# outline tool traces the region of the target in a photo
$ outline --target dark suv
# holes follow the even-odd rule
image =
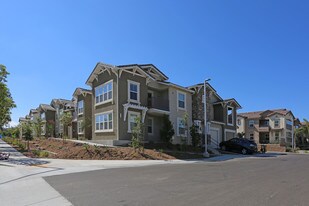
[[[251,154],[257,152],[257,145],[253,140],[249,140],[244,138],[233,138],[229,140],[221,142],[219,145],[221,149],[221,150],[226,151],[241,152],[239,153],[246,154]]]

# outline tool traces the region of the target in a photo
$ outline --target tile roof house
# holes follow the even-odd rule
[[[237,124],[238,128],[236,132],[244,134],[246,138],[255,140],[257,143],[266,144],[281,144],[279,145],[290,147],[294,145],[293,141],[295,125],[295,121],[296,119],[291,111],[286,109],[271,109],[273,110],[268,110],[252,112],[242,113],[238,114],[237,120]]]

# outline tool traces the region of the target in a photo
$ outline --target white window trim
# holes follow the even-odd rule
[[[228,106],[227,107],[227,125],[232,126],[236,125],[234,123],[234,107]],[[232,110],[232,123],[233,124],[229,123],[229,117],[228,113],[230,107]]]
[[[130,127],[130,118],[131,114],[137,115],[137,117],[140,117],[142,115],[138,112],[130,111],[128,111],[128,116],[127,114],[128,120],[128,131],[126,132],[131,133],[132,133],[132,131]]]
[[[177,136],[184,137],[188,136],[186,134],[186,129],[185,132],[185,134],[180,134],[179,131],[179,122],[185,119],[183,118],[178,117],[177,120]],[[186,128],[184,127],[185,130]]]
[[[227,133],[228,132],[233,133],[235,138],[236,132],[235,130],[225,129],[224,132],[224,141],[226,141]]]
[[[78,115],[83,115],[84,111],[84,100],[80,100],[79,102],[78,100],[77,109]],[[83,105],[82,108],[82,112],[79,112],[79,105],[81,101]]]
[[[150,134],[148,131],[148,125],[149,127],[148,122],[147,120],[147,132],[149,135],[153,135],[154,133],[153,134],[154,126],[154,118],[152,117],[148,117],[148,119],[151,119],[152,123],[151,121],[152,125],[151,123],[152,132]]]
[[[248,128],[255,128],[254,127],[255,121],[253,120],[248,120]],[[250,121],[253,121],[252,127],[250,125]]]
[[[95,120],[94,118],[95,126],[94,124],[95,129],[95,133],[99,133],[112,132],[114,131],[114,123],[113,119],[114,121],[113,114],[113,110],[108,111],[99,113],[97,113],[95,115]],[[111,113],[112,115],[112,129],[102,130],[96,130],[96,116],[101,115],[108,114]],[[104,125],[103,126],[104,128]]]
[[[94,105],[95,107],[100,105],[108,103],[113,101],[113,95],[114,91],[113,93],[114,88],[113,84],[113,80],[110,80],[94,88],[94,103],[95,103]],[[100,87],[104,87],[104,85],[106,85],[110,83],[111,82],[112,84],[112,95],[111,99],[108,99],[108,100],[97,103],[96,102],[96,92],[95,94],[96,89]],[[104,97],[104,92],[103,95]]]
[[[179,91],[177,91],[177,109],[180,110],[186,110],[186,93]],[[179,106],[179,94],[183,94],[184,96],[184,108],[180,107]]]
[[[82,132],[79,132],[80,126],[78,125],[82,123],[82,120],[79,120],[77,125],[78,129],[77,127],[78,133],[80,135],[84,134],[84,131],[81,127]]]
[[[128,94],[127,92],[128,96],[128,102],[132,102],[135,103],[140,104],[140,84],[141,83],[130,80],[127,80]],[[134,84],[137,85],[137,91],[138,89],[137,94],[137,100],[130,99],[130,84]]]
[[[279,118],[275,118],[277,119],[274,119],[274,128],[280,128],[281,126],[281,120]],[[278,126],[276,126],[276,121],[278,121]]]

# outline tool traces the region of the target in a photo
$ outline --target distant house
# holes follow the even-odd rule
[[[40,118],[43,122],[41,135],[47,137],[55,137],[55,117],[56,109],[51,106],[47,104],[40,104],[38,108],[36,109],[39,113]]]
[[[160,142],[160,131],[162,127],[162,121],[163,115],[168,115],[170,120],[174,126],[175,132],[173,143],[189,142],[189,135],[185,125],[192,125],[192,97],[193,91],[187,88],[168,82],[168,77],[152,64],[139,64],[114,66],[102,63],[98,63],[85,83],[92,87],[92,141],[102,142],[111,145],[120,145],[129,143],[131,139],[132,130],[136,124],[135,120],[139,117],[146,127],[145,137],[145,141],[152,142]]]
[[[223,99],[211,85],[208,82],[206,85],[206,98],[207,96],[206,104],[207,108],[206,113],[207,113],[208,135],[208,144],[214,148],[218,148],[220,143],[223,141],[228,140],[237,136],[237,128],[236,124],[237,110],[241,108],[241,106],[234,98],[230,99]],[[195,125],[198,129],[199,133],[205,135],[204,124],[205,120],[204,115],[204,84],[198,84],[188,87],[188,88],[194,92],[192,99],[192,118]]]
[[[237,132],[245,135],[243,136],[249,139],[254,140],[258,143],[263,144],[279,144],[283,146],[289,147],[293,146],[295,123],[294,123],[296,119],[291,111],[286,109],[271,109],[273,110],[268,110],[252,112],[242,113],[238,114],[237,121],[237,125],[238,127]]]
[[[31,109],[29,112],[29,121],[32,123],[36,123],[38,118],[39,118],[39,112],[35,109]],[[35,130],[33,128],[33,136],[35,136],[36,138],[37,135]]]
[[[76,126],[76,133],[74,136],[79,139],[86,139],[91,140],[92,138],[92,107],[93,109],[92,100],[92,91],[90,90],[85,89],[81,88],[76,88],[76,89],[73,94],[73,96],[76,102],[76,108],[73,121]]]
[[[65,127],[64,126],[61,122],[62,115],[66,112],[69,112],[73,116],[75,109],[75,105],[73,102],[73,101],[65,99],[53,99],[50,104],[55,110],[55,133],[56,137],[62,137],[63,135],[67,135],[70,139],[73,136],[72,125]]]

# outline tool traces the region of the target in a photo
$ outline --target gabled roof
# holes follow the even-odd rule
[[[198,92],[202,89],[204,88],[204,83],[201,83],[194,85],[187,87],[187,88]],[[209,89],[214,92],[215,96],[221,101],[223,101],[223,99],[217,92],[214,88],[215,87],[213,87],[208,83],[206,83],[206,85],[207,87],[205,88]]]
[[[30,109],[29,113],[30,117],[33,113],[34,114],[39,112],[35,109]]]
[[[279,114],[285,116],[290,113],[293,117],[294,118],[295,118],[291,110],[283,109],[273,109],[271,110],[257,111],[253,112],[239,113],[238,116],[242,116],[242,117],[250,119],[254,119],[264,117],[268,117],[272,116],[276,114]]]
[[[87,89],[81,88],[76,88],[73,94],[74,98],[75,97],[82,94],[84,95],[87,94],[92,94],[92,91]]]
[[[226,99],[222,101],[224,102],[228,102],[226,103],[232,102],[236,104],[238,109],[241,109],[242,108],[240,104],[235,100],[237,99],[231,98],[230,99]]]
[[[20,117],[19,120],[19,122],[23,122],[27,121],[27,119],[23,117]]]
[[[47,104],[40,104],[39,107],[40,109],[46,112],[47,111],[56,111],[53,107]]]
[[[63,105],[73,102],[70,100],[64,99],[58,98],[60,99],[52,99],[51,104],[53,103],[58,104],[62,104]]]
[[[96,79],[99,74],[106,71],[110,74],[113,73],[117,74],[118,71],[126,70],[130,70],[133,69],[138,71],[142,76],[147,77],[153,80],[161,81],[165,81],[169,78],[162,72],[152,64],[134,64],[120,65],[116,66],[98,62],[86,82],[86,84],[91,86],[91,83]]]

